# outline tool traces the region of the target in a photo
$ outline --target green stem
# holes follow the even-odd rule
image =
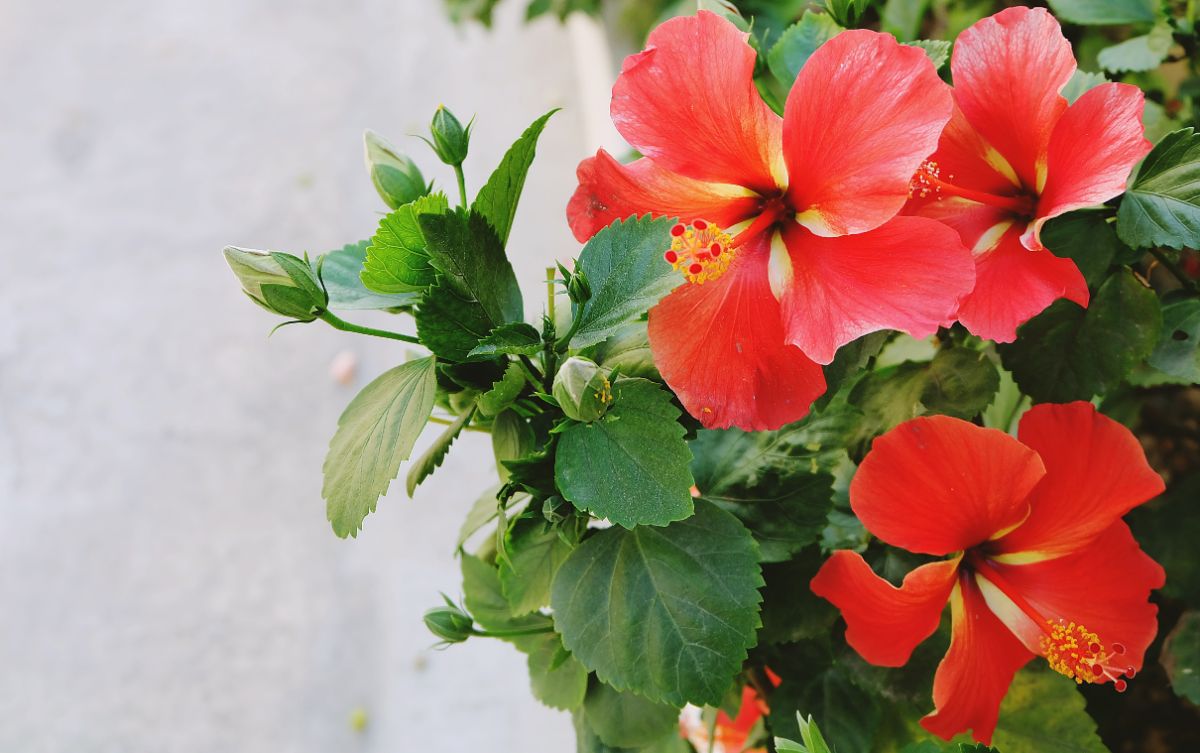
[[[477,630],[472,627],[471,634],[477,636],[502,638],[526,636],[550,633],[554,631],[552,623],[544,626],[524,629],[502,630]]]
[[[341,319],[328,310],[322,310],[318,316],[336,329],[349,332],[403,341],[414,344],[420,344],[419,340],[415,337],[399,333],[359,326],[345,321]]]
[[[461,163],[454,166],[460,198],[460,206],[465,209],[468,205],[464,173]]]
[[[546,267],[547,301],[547,315],[551,322],[556,324],[555,301],[555,269],[552,267]]]
[[[536,390],[542,389],[542,378],[536,367],[527,355],[519,355],[519,362],[528,380]]]
[[[579,313],[580,315],[575,317],[567,333],[561,338],[556,341],[555,346],[556,352],[562,352],[566,351],[570,341],[581,325],[582,321],[582,308]]]
[[[1163,253],[1160,249],[1151,247],[1148,252],[1166,269],[1172,273],[1180,283],[1183,288],[1193,293],[1197,293],[1197,287],[1195,282],[1189,278],[1183,270],[1178,265]]]

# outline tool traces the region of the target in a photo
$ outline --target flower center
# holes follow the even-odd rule
[[[690,224],[678,223],[671,230],[671,246],[664,254],[664,258],[673,268],[682,273],[689,282],[700,284],[716,279],[726,272],[736,253],[731,236],[704,220],[698,219]]]
[[[1112,682],[1116,692],[1124,692],[1127,686],[1125,678],[1132,679],[1135,674],[1134,668],[1127,664],[1115,664],[1126,651],[1124,644],[1115,642],[1107,649],[1098,636],[1083,625],[1072,621],[1046,619],[980,552],[972,552],[966,557],[970,567],[1004,595],[1043,632],[1038,645],[1051,668],[1080,684]]]
[[[954,174],[944,175],[937,162],[925,160],[911,179],[909,186],[909,198],[927,199],[931,197],[939,201],[947,197],[956,197],[1006,210],[1023,219],[1032,219],[1035,214],[1036,202],[1034,196],[1025,191],[1021,191],[1013,195],[999,195],[958,186],[953,183]]]
[[[775,197],[765,201],[761,206],[759,215],[736,235],[732,236],[712,223],[699,218],[689,223],[678,223],[671,228],[671,245],[664,254],[664,259],[690,282],[700,284],[717,279],[728,270],[742,247],[754,238],[773,229],[790,211],[781,197]]]
[[[1046,622],[1047,629],[1041,640],[1041,647],[1050,667],[1080,684],[1086,682],[1098,684],[1110,679],[1119,693],[1127,689],[1123,676],[1131,678],[1136,674],[1131,666],[1120,667],[1112,665],[1126,650],[1122,644],[1114,643],[1108,651],[1096,634],[1080,624],[1060,620]]]

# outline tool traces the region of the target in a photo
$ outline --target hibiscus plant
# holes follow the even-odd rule
[[[441,642],[499,639],[526,655],[533,696],[572,715],[581,751],[981,751],[1200,750],[1200,549],[1200,391],[1200,135],[1193,133],[1195,11],[1132,0],[1058,0],[1046,8],[832,0],[826,8],[797,6],[786,29],[705,0],[699,9],[663,20],[624,64],[612,90],[612,120],[637,155],[598,153],[580,163],[564,219],[582,245],[575,258],[554,259],[546,280],[518,281],[505,250],[547,112],[524,132],[472,198],[462,174],[475,125],[439,107],[426,140],[458,184],[444,192],[408,156],[370,131],[365,139],[369,174],[388,209],[371,238],[313,258],[228,247],[225,256],[251,299],[289,324],[322,321],[348,332],[397,340],[396,365],[363,387],[341,416],[323,468],[327,515],[337,536],[356,536],[431,422],[436,435],[406,472],[408,494],[436,471],[463,430],[491,433],[497,484],[460,505],[462,588],[425,615]],[[376,309],[415,320],[415,335],[349,323],[343,314]]]

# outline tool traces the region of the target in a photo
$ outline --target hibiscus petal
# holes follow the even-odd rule
[[[978,132],[1011,166],[1027,188],[1040,191],[1039,175],[1045,177],[1047,150],[1055,125],[1068,104],[1059,92],[1075,71],[1076,64],[1070,44],[1063,35],[1057,20],[1044,9],[1019,6],[1006,9],[975,24],[960,34],[955,44],[951,63],[955,101]]]
[[[1142,119],[1145,97],[1139,88],[1125,84],[1111,83],[1098,86],[1086,92],[1068,108],[1056,126],[1049,144],[1046,182],[1038,206],[1038,221],[1033,229],[1038,230],[1046,220],[1072,210],[1100,204],[1122,193],[1133,166],[1153,148],[1145,137]]]
[[[947,740],[970,728],[976,741],[989,745],[999,714],[999,707],[1016,672],[1034,656],[989,609],[972,578],[963,577],[951,597],[953,624],[950,649],[939,665],[934,678],[933,695],[936,711],[922,718],[920,723],[925,729]]]
[[[847,624],[846,640],[865,660],[875,665],[897,667],[907,662],[914,648],[937,629],[942,611],[955,584],[959,559],[923,565],[908,573],[899,589],[875,573],[858,553],[843,550],[834,552],[811,581],[810,587],[815,594],[833,603],[841,612]]]
[[[918,553],[943,555],[973,547],[1020,523],[1028,514],[1027,496],[1046,472],[1036,453],[1005,433],[944,415],[911,419],[876,439],[849,486],[851,506],[868,531],[887,543]]]
[[[790,178],[789,199],[801,213],[798,219],[816,233],[827,236],[861,232],[876,228],[898,213],[907,199],[909,181],[923,159],[935,150],[940,133],[950,116],[952,104],[949,88],[938,78],[932,64],[917,48],[898,44],[892,36],[866,30],[845,31],[819,47],[802,68],[786,101],[784,121],[784,152]]]
[[[568,221],[577,239],[583,242],[615,220],[648,213],[658,216],[676,217],[685,222],[704,219],[721,227],[729,227],[754,215],[759,203],[757,195],[741,186],[701,182],[663,169],[645,157],[624,166],[605,151],[600,149],[595,156],[582,161],[577,168],[578,186],[567,207]]]
[[[1022,225],[1013,225],[1000,239],[994,248],[976,256],[976,280],[974,290],[962,300],[957,319],[972,333],[980,337],[998,342],[1010,342],[1016,339],[1016,329],[1059,298],[1064,297],[1086,307],[1090,297],[1086,282],[1073,261],[1055,256],[1046,249],[1029,250],[1021,242]]]
[[[1126,427],[1100,413],[1088,402],[1037,405],[1024,414],[1019,425],[1019,440],[1038,453],[1046,467],[1046,475],[1030,495],[1031,511],[1024,523],[995,543],[998,551],[1008,554],[1003,559],[1008,562],[1057,557],[1077,550],[1105,531],[1133,508],[1160,494],[1165,487],[1162,478],[1152,470],[1137,439]]]
[[[953,319],[959,300],[973,287],[975,264],[956,232],[941,223],[921,217],[896,217],[877,229],[852,236],[828,238],[815,235],[792,222],[783,230],[791,267],[790,276],[784,274],[781,301],[788,340],[819,363],[831,363],[837,348],[867,333],[884,329],[900,329],[920,338],[933,333],[942,324]]]
[[[1105,648],[1111,652],[1114,644],[1119,644],[1125,651],[1110,660],[1119,673],[1128,668],[1141,669],[1145,652],[1157,632],[1157,607],[1149,601],[1150,591],[1164,586],[1165,571],[1140,548],[1126,524],[1118,520],[1090,543],[1067,556],[1031,564],[994,566],[1007,585],[1021,595],[1035,611],[1051,622],[1075,623],[1096,634]],[[1030,617],[1018,609],[1009,608],[996,610],[1003,621],[1034,651],[1040,653],[1044,625],[1036,625]]]
[[[697,15],[670,19],[651,32],[644,50],[627,58],[613,90],[611,113],[617,129],[632,146],[664,168],[703,181],[738,184],[762,191],[773,191],[780,181],[773,166],[781,151],[781,120],[762,100],[753,81],[756,53],[747,43],[748,34],[739,31],[730,22],[710,12],[701,10]]]
[[[795,347],[786,343],[778,303],[771,291],[768,276],[769,247],[765,235],[740,250],[730,269],[716,280],[700,284],[685,283],[659,302],[649,313],[649,341],[656,366],[685,408],[708,428],[738,427],[747,430],[773,429],[806,416],[813,401],[826,390],[822,369]]]
[[[936,152],[929,158],[935,165],[941,180],[958,188],[998,196],[1009,196],[1018,193],[1019,187],[988,161],[989,154],[996,154],[978,134],[956,106],[950,121],[943,132]],[[1013,221],[1012,212],[1008,209],[967,199],[939,190],[929,189],[923,195],[915,194],[905,206],[904,214],[913,214],[934,219],[949,225],[958,231],[965,245],[973,250],[984,235],[1001,223]]]

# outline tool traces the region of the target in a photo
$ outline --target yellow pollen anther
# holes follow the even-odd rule
[[[664,254],[664,259],[676,270],[682,273],[689,282],[700,284],[717,279],[727,271],[738,250],[732,246],[732,237],[714,225],[703,220],[696,220],[690,224],[678,223],[671,229],[671,246]]]
[[[1121,667],[1113,665],[1126,650],[1121,644],[1113,644],[1111,651],[1105,647],[1097,634],[1074,622],[1048,620],[1047,629],[1040,642],[1042,651],[1050,667],[1079,684],[1112,681],[1116,690],[1120,692],[1125,690],[1126,683],[1122,676],[1133,677],[1134,671],[1132,666]]]

